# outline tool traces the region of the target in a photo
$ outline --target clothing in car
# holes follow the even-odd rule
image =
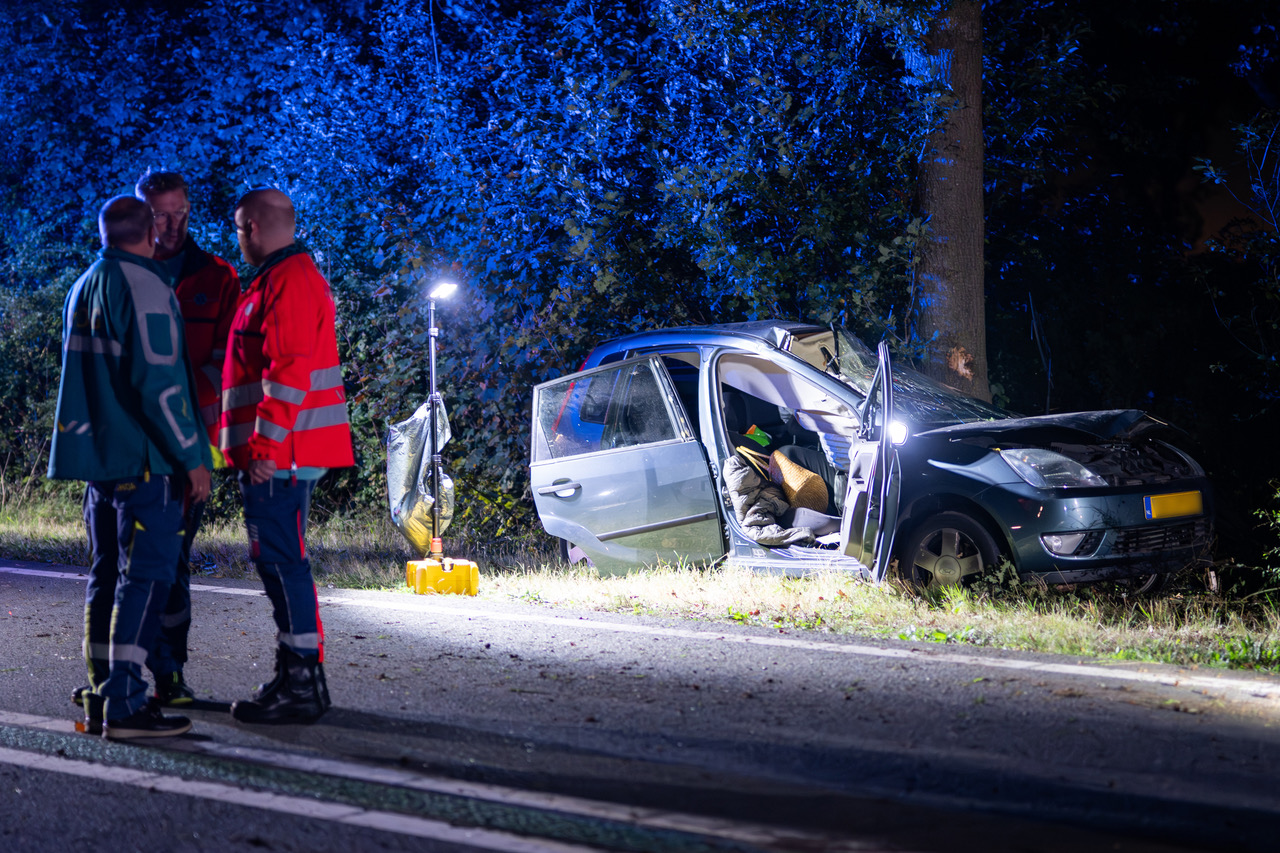
[[[738,520],[747,535],[760,544],[770,547],[784,547],[795,544],[811,544],[815,538],[814,530],[807,527],[783,527],[779,519],[793,511],[779,487],[762,477],[736,453],[726,459],[723,469],[725,485]]]

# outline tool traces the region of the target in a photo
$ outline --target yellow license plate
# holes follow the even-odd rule
[[[1146,496],[1144,499],[1146,519],[1160,519],[1199,515],[1203,513],[1203,499],[1200,491],[1189,491],[1169,494]]]

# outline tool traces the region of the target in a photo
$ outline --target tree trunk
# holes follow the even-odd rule
[[[923,249],[919,276],[920,304],[917,334],[927,343],[925,373],[970,395],[990,401],[991,395],[987,372],[984,295],[984,242],[982,85],[982,25],[980,0],[956,0],[947,14],[935,23],[928,48],[943,87],[957,100],[940,131],[932,137],[922,164],[921,201],[931,231]]]

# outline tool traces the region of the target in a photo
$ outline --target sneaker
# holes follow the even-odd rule
[[[76,696],[83,705],[85,712],[84,721],[78,721],[75,726],[77,732],[98,736],[102,734],[104,725],[103,721],[104,703],[103,699],[92,692],[86,687],[76,692]]]
[[[107,739],[126,739],[175,736],[183,734],[191,729],[192,725],[188,718],[181,716],[165,716],[161,713],[159,705],[152,701],[137,712],[127,717],[116,719],[106,719],[103,734]]]
[[[176,671],[167,676],[157,676],[154,697],[161,705],[172,706],[193,704],[196,695],[185,683],[181,671]]]

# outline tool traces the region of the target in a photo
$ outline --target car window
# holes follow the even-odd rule
[[[703,428],[700,422],[700,415],[698,401],[698,392],[700,368],[699,353],[694,352],[668,352],[662,354],[662,361],[672,382],[688,420],[698,434],[702,435]]]
[[[634,361],[540,386],[535,395],[536,432],[533,443],[533,461],[559,458],[676,439],[679,434],[653,366],[647,361]]]

